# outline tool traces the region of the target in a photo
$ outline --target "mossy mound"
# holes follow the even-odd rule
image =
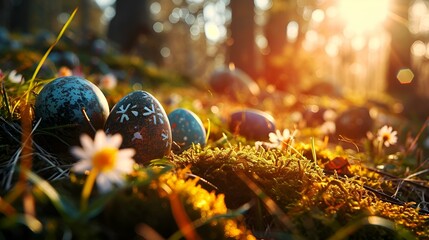
[[[67,236],[71,239],[182,239],[256,239],[252,233],[245,224],[242,214],[245,209],[231,210],[227,209],[224,200],[224,195],[207,191],[199,185],[199,178],[189,178],[189,169],[172,169],[168,167],[149,167],[137,169],[130,178],[127,187],[102,195],[96,191],[92,193],[87,211],[78,210],[80,194],[86,178],[72,174],[71,178],[52,182],[52,187],[47,187],[48,183],[37,183],[37,187],[33,188],[37,209],[37,218],[20,219],[19,214],[15,216],[7,211],[3,212],[13,215],[6,217],[2,214],[0,224],[0,239],[60,239]],[[23,211],[21,201],[16,201],[12,208]],[[31,228],[31,222],[41,225],[37,231]]]
[[[231,144],[226,148],[203,149],[197,146],[173,158],[173,162],[180,167],[190,166],[191,171],[196,175],[200,176],[218,188],[219,192],[225,194],[227,207],[235,207],[250,201],[255,198],[265,205],[264,214],[259,210],[251,209],[246,217],[251,228],[258,232],[264,232],[268,234],[264,237],[272,237],[278,232],[288,236],[302,237],[312,239],[325,239],[340,233],[345,229],[354,229],[346,234],[353,239],[395,239],[415,235],[422,238],[429,237],[429,215],[420,214],[418,210],[409,205],[402,206],[382,201],[374,192],[366,190],[365,183],[357,176],[340,176],[336,174],[326,174],[322,167],[305,157],[305,150],[297,150],[293,153],[276,149],[267,150],[239,144],[235,145]],[[366,221],[372,217],[382,219],[381,223],[371,223]],[[250,187],[252,182],[257,185],[257,189]],[[260,223],[268,214],[271,218],[265,218],[265,223]],[[240,177],[244,173],[248,179]]]
[[[149,228],[164,238],[172,236],[181,237],[194,237],[202,239],[254,239],[253,235],[246,228],[241,217],[236,214],[230,213],[224,202],[224,195],[213,192],[209,192],[201,187],[198,183],[199,178],[187,179],[186,170],[179,170],[177,173],[171,172],[161,175],[158,179],[152,180],[148,186],[134,187],[132,190],[117,196],[107,205],[100,217],[101,221],[106,225],[107,229],[114,229],[115,237],[119,237],[127,239],[132,239],[136,237],[136,232],[142,234],[146,238],[151,235],[145,235],[150,233]]]

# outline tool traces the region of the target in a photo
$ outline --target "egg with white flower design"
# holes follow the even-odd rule
[[[122,148],[134,148],[136,151],[134,158],[138,163],[143,164],[147,163],[151,160],[164,157],[169,154],[171,150],[172,138],[171,130],[168,118],[163,107],[157,99],[149,93],[145,91],[139,90],[130,93],[117,102],[111,111],[105,125],[105,130],[107,134],[114,134],[119,133],[123,136]]]

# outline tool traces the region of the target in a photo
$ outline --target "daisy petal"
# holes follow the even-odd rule
[[[132,148],[128,148],[124,149],[121,149],[118,153],[118,159],[131,158],[134,156],[136,151]]]
[[[106,173],[105,176],[111,183],[115,183],[117,185],[123,185],[124,183],[124,178],[121,172],[117,171],[111,171],[113,172]]]
[[[72,171],[80,173],[86,172],[84,171],[89,170],[93,167],[92,166],[91,161],[89,160],[82,160],[77,163],[73,165],[72,170]]]
[[[115,148],[119,148],[121,146],[122,142],[122,136],[119,134],[115,134],[107,137],[107,141],[106,144],[110,146]]]
[[[123,173],[131,173],[133,171],[133,167],[135,163],[132,159],[122,159],[121,158],[120,163],[117,164],[116,169],[117,170]]]
[[[85,150],[79,147],[72,147],[70,150],[71,154],[75,156],[77,158],[81,159],[88,158],[88,154],[84,151]]]
[[[98,151],[100,149],[105,145],[106,141],[106,135],[103,130],[98,130],[95,135],[94,140],[94,149]]]
[[[97,186],[100,192],[105,193],[111,190],[112,189],[112,185],[108,178],[107,178],[105,174],[99,174],[96,180]]]
[[[93,142],[91,138],[86,134],[82,134],[80,137],[80,141],[84,151],[89,152],[87,153],[91,152],[91,154],[94,150],[93,146]]]
[[[270,142],[274,142],[274,143],[278,142],[278,138],[276,134],[272,132],[270,133],[269,134],[269,140]]]

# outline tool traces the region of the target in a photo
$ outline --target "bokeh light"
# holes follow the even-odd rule
[[[95,0],[96,4],[102,8],[105,8],[113,5],[116,1],[117,0]]]
[[[324,20],[325,16],[325,15],[324,11],[320,9],[315,9],[317,10],[313,11],[312,16],[312,20],[317,23],[321,23]]]
[[[419,57],[423,57],[425,55],[426,51],[426,46],[424,42],[420,40],[418,40],[414,42],[411,47],[411,52],[413,56]]]
[[[408,14],[409,12],[409,29],[412,34],[418,34],[424,32],[428,32],[429,30],[429,25],[427,19],[428,21],[429,10],[427,4],[422,0],[416,0],[409,9]]]
[[[294,43],[297,40],[299,32],[299,26],[297,22],[295,21],[290,21],[287,26],[286,31],[286,35],[288,42]]]
[[[166,47],[162,47],[164,48],[161,48],[160,53],[164,58],[166,58],[170,56],[171,52],[170,48]]]
[[[158,2],[153,2],[152,4],[151,2],[150,9],[151,14],[155,15],[160,13],[161,11],[161,4]]]
[[[407,84],[411,83],[414,77],[414,74],[411,69],[407,68],[406,69],[402,69],[398,72],[397,77],[398,81],[402,84]]]
[[[160,22],[155,22],[153,25],[153,30],[158,33],[161,33],[164,29],[164,27],[162,23]]]
[[[255,38],[255,42],[258,47],[258,48],[263,49],[267,48],[268,46],[268,42],[265,36],[261,34],[258,34]]]
[[[272,0],[254,0],[254,4],[256,8],[262,11],[264,11],[268,10],[272,7],[273,3]]]

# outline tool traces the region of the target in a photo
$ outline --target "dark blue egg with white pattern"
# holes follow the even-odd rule
[[[181,152],[189,148],[194,144],[200,144],[203,148],[206,143],[206,134],[205,129],[201,120],[195,113],[189,110],[181,108],[178,108],[171,112],[168,116],[172,132],[173,141],[177,144],[178,148],[175,152]]]
[[[107,134],[121,134],[123,139],[121,148],[134,148],[136,151],[134,158],[138,163],[143,164],[147,163],[151,160],[161,158],[169,154],[171,150],[172,140],[171,130],[168,118],[163,107],[157,99],[149,93],[144,91],[139,90],[130,93],[117,102],[111,111],[105,125],[105,130]]]
[[[67,76],[58,78],[45,85],[36,98],[35,105],[35,120],[40,122],[40,127],[53,127],[70,125],[74,125],[85,132],[92,131],[89,122],[95,129],[102,129],[109,114],[109,106],[106,98],[99,88],[89,81],[83,78],[75,76]]]

